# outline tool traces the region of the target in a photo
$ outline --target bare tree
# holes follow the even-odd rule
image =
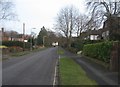
[[[15,12],[13,12],[14,5],[11,1],[7,0],[0,0],[0,20],[9,20],[14,19],[15,15],[16,16]]]
[[[104,2],[104,0],[101,2],[94,2],[93,0],[89,0],[88,2],[87,0],[87,6],[90,13],[91,11],[92,15],[96,16],[98,13],[100,18],[101,15],[101,17],[106,16],[107,18],[113,15],[114,15],[118,16],[120,13],[120,2],[115,1],[117,0],[112,0],[112,2],[109,0],[105,0]]]
[[[88,21],[88,17],[87,16],[83,14],[79,14],[77,17],[75,23],[76,21],[76,29],[77,37],[80,37],[82,32],[85,31],[86,31]]]
[[[88,9],[91,14],[92,19],[94,16],[94,21],[98,22],[96,24],[98,27],[98,24],[102,24],[100,22],[104,21],[104,19],[110,20],[108,21],[109,25],[109,35],[111,39],[113,35],[113,29],[115,29],[111,27],[114,26],[113,23],[114,18],[116,17],[116,19],[119,15],[120,17],[120,2],[117,2],[117,0],[111,0],[113,1],[107,0],[104,1],[104,0],[100,2],[95,2],[92,0],[91,0],[87,2]]]
[[[70,48],[72,35],[73,34],[75,27],[75,23],[77,15],[76,15],[78,11],[77,10],[75,7],[72,6],[68,7],[70,6],[66,7],[60,10],[60,11],[57,18],[57,28],[64,33],[64,34],[67,39],[67,46],[69,46]]]
[[[93,0],[89,0],[87,3],[87,5],[88,9],[91,14],[91,18],[95,20],[94,21],[98,22],[96,24],[96,25],[99,24],[101,24],[99,23],[105,20],[103,19],[108,19],[112,17],[113,16],[118,16],[120,13],[120,2],[116,2],[116,0],[112,0],[112,2],[109,0],[105,0],[104,2],[104,0],[101,2],[94,2]]]

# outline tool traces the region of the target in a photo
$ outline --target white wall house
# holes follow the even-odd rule
[[[58,46],[58,42],[54,42],[53,41],[52,46]]]

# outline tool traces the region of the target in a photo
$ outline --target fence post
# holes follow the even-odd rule
[[[118,72],[119,71],[120,61],[119,56],[120,52],[119,54],[120,50],[120,43],[118,42],[113,42],[112,51],[111,50],[110,61],[110,70],[113,71]]]

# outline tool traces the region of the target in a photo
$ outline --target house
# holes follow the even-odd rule
[[[112,19],[108,19],[104,22],[103,27],[103,28],[96,30],[90,30],[83,32],[82,31],[81,38],[83,39],[98,40],[102,39],[107,40],[109,40],[111,38],[115,40],[117,39],[118,40],[119,39],[120,41],[120,17],[113,16],[113,17],[110,18]]]
[[[0,35],[1,39],[0,40],[3,41],[22,41],[27,40],[32,36],[28,35],[25,35],[17,33],[19,32],[13,31],[4,31],[4,28],[2,28],[0,32],[1,36]]]
[[[115,40],[119,40],[118,39],[120,40],[120,17],[114,16],[110,18],[105,21],[104,23],[102,35],[103,39],[108,40],[111,38]]]
[[[98,29],[100,30],[91,30],[83,32],[82,33],[81,35],[82,39],[87,40],[85,39],[96,40],[102,39],[101,38],[102,29]]]
[[[52,45],[53,46],[55,47],[58,46],[58,42],[53,42]]]

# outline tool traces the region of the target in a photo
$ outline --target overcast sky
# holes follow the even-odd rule
[[[33,28],[37,28],[34,30],[31,31],[33,31],[38,34],[40,30],[41,27],[44,26],[47,28],[52,29],[54,24],[55,24],[57,15],[60,9],[66,6],[71,5],[72,5],[79,9],[81,13],[84,13],[85,11],[84,4],[85,4],[84,0],[12,0],[15,5],[15,9],[13,9],[17,12],[16,13],[18,16],[19,21],[12,21],[4,22],[3,26],[6,26],[6,30],[14,30],[20,33],[22,33],[22,24],[24,23],[26,24],[26,28],[25,32],[26,34],[30,34],[32,27]]]

